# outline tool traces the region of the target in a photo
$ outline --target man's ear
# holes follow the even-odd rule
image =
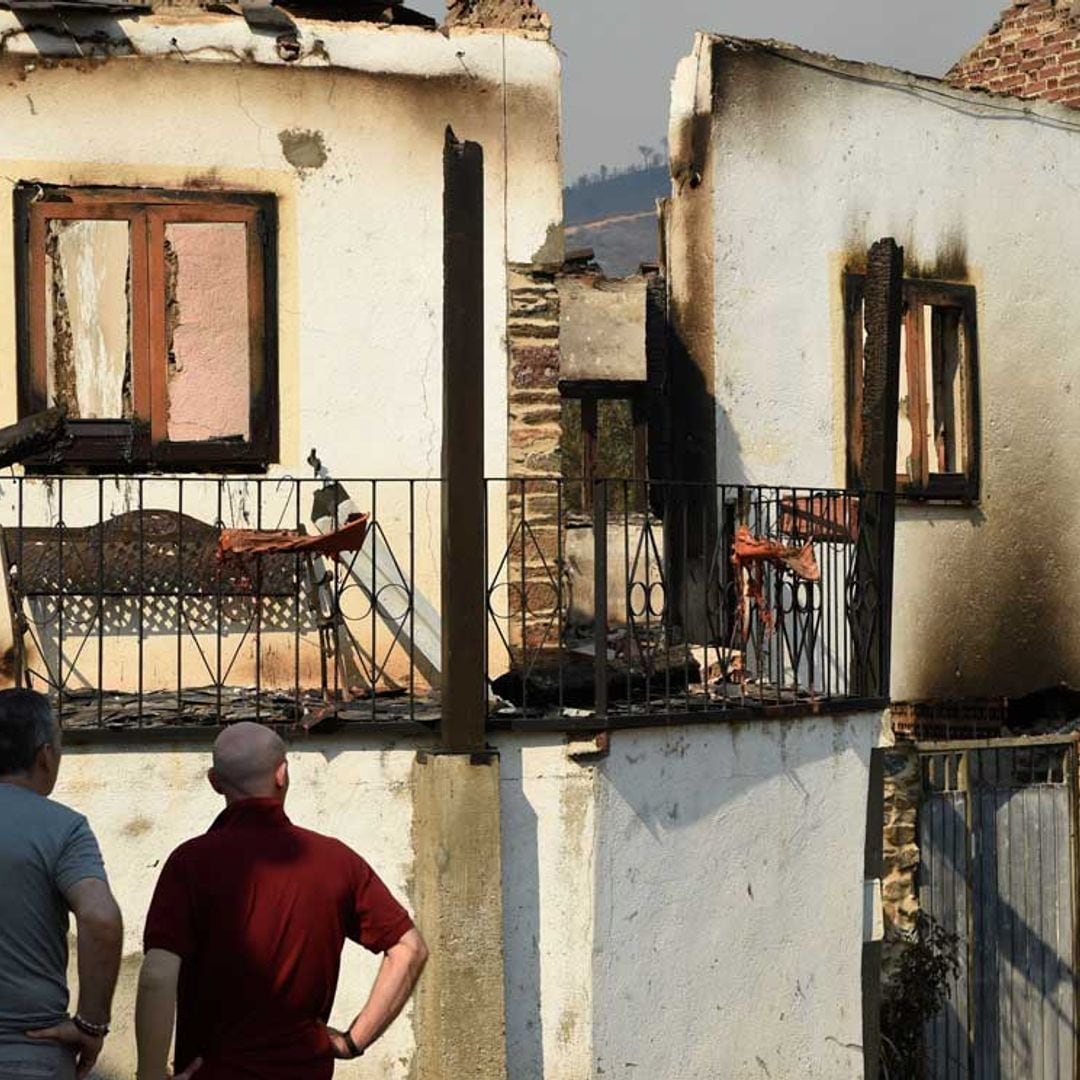
[[[219,794],[224,794],[220,786],[215,773],[215,771],[212,767],[207,770],[207,778],[210,785],[215,792]]]
[[[288,769],[288,764],[287,759],[281,762],[275,771],[275,785],[280,790],[287,789],[289,780]]]

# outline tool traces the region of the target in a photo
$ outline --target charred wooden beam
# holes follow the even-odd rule
[[[891,237],[874,243],[868,257],[864,307],[866,333],[862,395],[862,446],[859,532],[849,613],[855,646],[854,694],[883,700],[890,695],[891,630],[899,394],[903,308],[903,251]],[[875,1080],[879,1076],[881,943],[871,939],[864,941],[862,963],[864,1054],[864,1075]],[[873,755],[869,792],[864,877],[868,889],[879,889],[882,873],[882,766],[879,754]]]
[[[480,750],[485,746],[486,706],[485,664],[487,575],[485,556],[484,413],[484,216],[483,153],[480,144],[460,141],[447,129],[444,156],[444,362],[443,382],[442,609],[443,742],[448,750],[458,753]]]
[[[67,410],[61,406],[36,413],[10,426],[0,429],[0,468],[23,462],[27,459],[60,447],[67,440],[66,420]]]

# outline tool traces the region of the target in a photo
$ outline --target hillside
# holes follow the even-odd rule
[[[658,257],[658,236],[655,203],[670,192],[670,179],[666,165],[632,170],[602,177],[592,177],[567,188],[564,193],[567,249],[590,247],[595,251],[597,261],[610,276],[623,276],[636,272],[642,262],[655,262]]]

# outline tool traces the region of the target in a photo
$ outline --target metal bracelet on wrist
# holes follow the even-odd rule
[[[72,1017],[72,1022],[79,1031],[86,1035],[96,1038],[103,1038],[109,1034],[110,1028],[109,1023],[95,1024],[77,1014]]]
[[[353,1059],[363,1056],[364,1050],[358,1047],[353,1038],[350,1030],[346,1029],[342,1034],[345,1043],[351,1054]]]

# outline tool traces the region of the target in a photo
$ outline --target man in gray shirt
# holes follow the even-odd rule
[[[67,1080],[88,1077],[107,1034],[122,945],[122,917],[108,885],[97,842],[84,817],[48,798],[56,783],[61,757],[60,733],[47,698],[30,690],[0,690],[0,1080]],[[76,1014],[68,1016],[67,970],[69,910],[76,918],[79,997]]]

